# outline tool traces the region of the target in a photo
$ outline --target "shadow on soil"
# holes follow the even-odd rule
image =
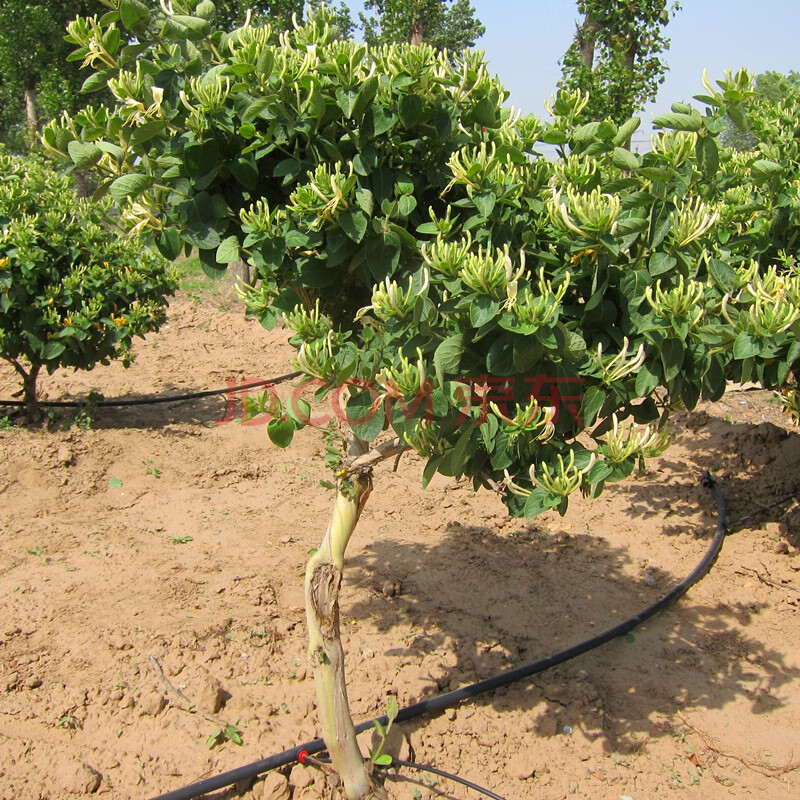
[[[698,478],[706,468],[713,474],[724,492],[728,509],[729,531],[758,527],[768,522],[786,522],[793,515],[797,519],[796,497],[800,495],[800,432],[786,430],[769,422],[737,424],[700,412],[680,416],[675,443],[687,456],[682,462],[668,456],[661,460],[659,472],[620,485],[617,490],[630,500],[630,515],[644,519],[653,519],[662,533],[669,535],[691,535],[704,538],[713,537],[713,527],[700,530],[686,520],[694,515],[698,507],[706,505]],[[800,543],[790,538],[792,544]]]
[[[374,591],[369,602],[355,604],[347,613],[358,619],[370,618],[381,632],[412,623],[417,634],[405,638],[390,654],[400,666],[405,658],[421,666],[401,666],[395,680],[401,706],[546,657],[594,636],[648,607],[684,577],[650,569],[640,571],[627,552],[589,535],[545,535],[529,524],[509,539],[481,526],[452,524],[442,543],[428,547],[376,541],[352,560],[347,581]],[[800,677],[800,670],[786,666],[781,655],[758,640],[758,604],[745,602],[705,605],[692,601],[691,594],[626,637],[621,638],[550,671],[472,701],[497,713],[524,710],[529,717],[525,728],[541,736],[563,735],[565,726],[602,740],[605,749],[621,753],[638,751],[649,738],[673,734],[672,728],[651,723],[653,714],[674,715],[687,703],[695,707],[720,708],[742,696],[749,698],[752,714],[764,713],[782,704],[773,691]],[[400,583],[402,592],[388,599],[377,589],[388,580]],[[443,580],[441,576],[455,574],[458,580]]]

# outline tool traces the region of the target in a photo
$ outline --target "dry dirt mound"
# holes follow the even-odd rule
[[[437,478],[426,491],[419,487],[421,463],[411,456],[382,469],[351,548],[343,597],[344,633],[354,714],[359,721],[383,712],[389,694],[403,704],[548,655],[613,625],[658,598],[694,567],[714,533],[714,501],[698,484],[702,468],[714,471],[728,499],[733,530],[714,569],[684,600],[634,633],[556,669],[434,718],[403,725],[403,752],[488,787],[509,800],[572,798],[647,800],[676,789],[676,796],[786,798],[798,781],[800,713],[800,566],[797,512],[791,500],[763,508],[798,491],[799,434],[787,431],[779,410],[766,393],[735,393],[720,404],[675,420],[676,444],[646,475],[607,491],[597,502],[576,502],[564,520],[554,515],[530,522],[508,519],[498,499]],[[49,430],[3,429],[0,469],[0,797],[15,800],[77,797],[146,798],[283,750],[317,735],[312,686],[306,665],[301,576],[305,559],[324,531],[331,496],[321,488],[323,445],[314,430],[303,431],[288,452],[271,447],[261,420],[227,422],[225,397],[186,403],[58,414]],[[227,378],[264,378],[285,372],[289,354],[283,331],[269,332],[201,298],[181,296],[170,309],[169,328],[137,345],[136,364],[43,379],[49,398],[80,397],[93,389],[113,398],[224,387]],[[329,796],[322,774],[297,766],[223,796],[305,800]],[[473,797],[466,789],[409,773],[418,783],[391,783],[394,798]],[[241,731],[241,747],[219,735],[213,748],[207,740],[229,724]],[[16,390],[12,373],[2,372],[0,398]]]

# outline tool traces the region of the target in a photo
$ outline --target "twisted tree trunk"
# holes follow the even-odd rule
[[[374,464],[401,452],[405,448],[398,442],[390,442],[369,452],[367,443],[351,434],[348,440],[348,464],[341,472],[332,516],[326,533],[319,548],[308,560],[305,578],[306,611],[309,635],[309,658],[314,676],[318,710],[324,740],[334,768],[342,780],[344,793],[348,800],[364,800],[384,797],[384,792],[373,784],[358,745],[349,707],[345,674],[344,651],[341,643],[339,620],[339,592],[341,586],[345,551],[372,488],[372,471]]]

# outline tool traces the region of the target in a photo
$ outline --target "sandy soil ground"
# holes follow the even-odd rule
[[[565,519],[550,515],[530,522],[507,518],[499,499],[439,478],[422,491],[420,460],[403,456],[396,474],[383,465],[350,549],[343,595],[343,623],[353,712],[359,722],[382,713],[391,694],[401,705],[552,654],[629,617],[664,594],[699,562],[715,531],[715,504],[698,482],[704,468],[714,471],[730,504],[731,531],[715,568],[680,603],[629,635],[557,668],[445,713],[404,724],[393,751],[465,777],[509,799],[792,798],[800,794],[800,513],[790,495],[800,493],[800,439],[768,393],[738,391],[720,403],[674,419],[675,446],[643,476],[611,489],[595,502],[575,501]],[[242,421],[238,404],[227,423],[225,396],[184,403],[56,413],[48,429],[5,427],[0,433],[0,797],[9,800],[82,797],[146,798],[275,753],[317,736],[312,683],[307,666],[301,578],[306,557],[325,529],[332,495],[317,485],[325,475],[319,433],[305,429],[286,452],[270,445],[262,419]],[[94,389],[109,398],[159,395],[225,386],[228,378],[266,378],[286,372],[290,350],[281,331],[268,333],[245,319],[226,289],[183,291],[170,308],[168,328],[136,345],[137,361],[128,371],[117,364],[86,374],[58,373],[41,381],[49,399],[81,398]],[[295,766],[213,796],[307,800],[331,796],[324,776],[312,767]],[[466,788],[404,769],[411,782],[386,783],[393,798],[478,797]],[[12,373],[0,371],[0,399],[17,389]],[[241,732],[241,747],[217,733],[230,724]]]

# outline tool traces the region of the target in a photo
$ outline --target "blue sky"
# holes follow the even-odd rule
[[[800,0],[683,0],[684,8],[676,13],[666,30],[672,45],[665,58],[670,68],[657,100],[642,113],[643,125],[637,136],[646,140],[650,131],[649,121],[653,116],[668,110],[671,103],[703,92],[701,78],[703,68],[707,67],[712,78],[722,77],[723,70],[745,66],[755,72],[800,70],[800,49],[797,44],[800,27]],[[549,98],[560,75],[559,60],[572,40],[578,15],[575,0],[471,0],[477,14],[488,30],[476,46],[485,51],[492,70],[511,93],[509,102],[525,112],[545,116],[543,101]],[[359,0],[347,0],[355,11],[364,7]]]

